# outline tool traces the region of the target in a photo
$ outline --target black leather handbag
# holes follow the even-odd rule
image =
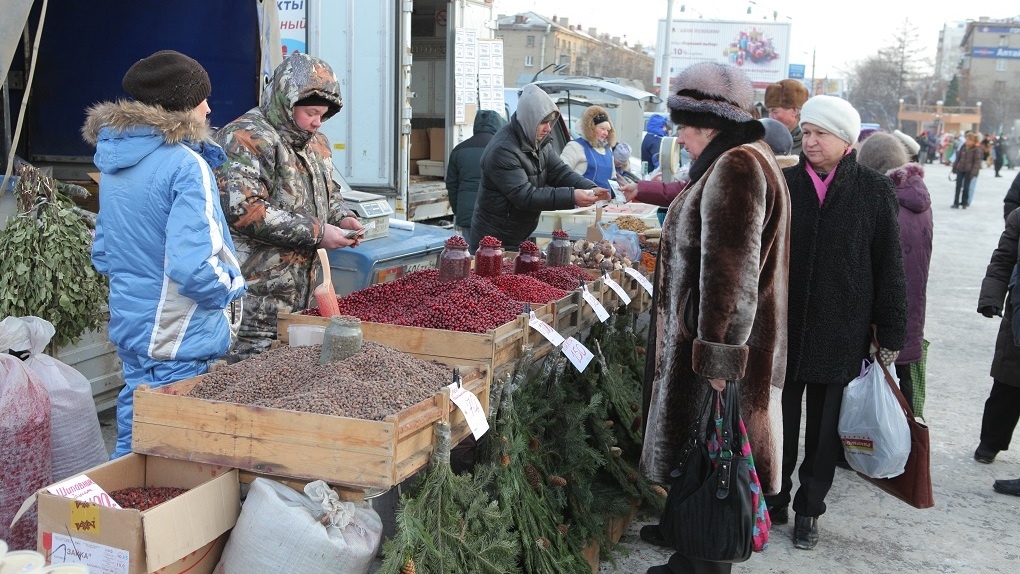
[[[739,433],[739,391],[735,382],[729,381],[724,392],[707,391],[697,426],[681,452],[679,468],[671,472],[671,485],[660,524],[662,534],[681,555],[708,561],[734,563],[746,561],[752,553],[754,521],[748,459],[740,454]],[[709,449],[710,440],[718,440],[719,450],[713,462]],[[721,416],[721,428],[715,422]]]

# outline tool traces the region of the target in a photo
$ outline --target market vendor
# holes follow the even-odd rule
[[[362,225],[344,201],[332,177],[331,145],[318,128],[341,109],[343,105],[338,80],[326,61],[297,52],[278,66],[262,97],[262,103],[223,127],[215,136],[229,158],[216,172],[223,207],[249,289],[244,301],[244,313],[237,341],[226,358],[233,363],[265,350],[276,338],[278,313],[298,312],[309,307],[315,282],[315,253],[318,248],[332,249],[358,246],[361,237],[345,237],[345,230],[362,230]]]
[[[536,85],[530,84],[523,88],[516,111],[508,124],[501,128],[490,142],[481,158],[482,176],[469,234],[466,238],[473,253],[484,236],[492,236],[502,241],[504,248],[515,249],[532,235],[537,227],[542,211],[589,207],[599,200],[609,200],[610,192],[574,171],[564,163],[551,145],[552,123],[560,121],[559,112],[551,98]]]
[[[224,355],[230,346],[232,327],[224,310],[244,294],[246,288],[217,194],[212,169],[224,161],[223,150],[210,140],[206,116],[211,112],[207,99],[212,87],[207,72],[198,62],[178,52],[163,49],[133,64],[122,79],[123,88],[133,99],[98,104],[90,108],[81,134],[98,149],[93,161],[101,173],[99,192],[101,204],[91,256],[94,267],[109,278],[109,337],[123,363],[124,386],[118,396],[116,417],[119,430],[113,459],[132,452],[133,392],[142,383],[155,387],[206,373],[210,362]]]

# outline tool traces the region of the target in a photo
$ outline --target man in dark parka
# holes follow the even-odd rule
[[[455,219],[455,223],[462,231],[462,235],[468,235],[481,177],[481,157],[485,148],[496,132],[506,123],[497,112],[490,110],[481,110],[476,115],[473,126],[473,135],[454,147],[449,157],[445,178],[448,197]]]

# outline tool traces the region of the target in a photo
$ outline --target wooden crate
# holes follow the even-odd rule
[[[472,333],[370,322],[361,322],[363,339],[389,346],[424,360],[433,360],[448,364],[480,364],[486,366],[494,378],[514,368],[521,353],[521,346],[531,330],[522,314],[512,321],[483,333]],[[288,327],[293,324],[303,324],[328,326],[329,318],[289,313],[278,315],[277,338],[281,344],[289,344]],[[535,313],[549,313],[538,308]]]
[[[187,396],[204,375],[154,389],[138,389],[134,397],[133,450],[144,454],[227,466],[262,474],[308,480],[323,480],[330,484],[353,488],[391,488],[428,464],[433,448],[435,423],[441,419],[442,393],[378,421],[326,415],[208,400]],[[488,409],[490,385],[489,371],[486,366],[471,365],[460,368],[464,386],[476,395],[484,408]],[[450,417],[453,445],[470,434],[461,410],[453,408]]]

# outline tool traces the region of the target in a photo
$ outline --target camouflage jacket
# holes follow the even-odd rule
[[[300,129],[293,118],[294,104],[305,97],[316,95],[335,103],[322,119],[326,120],[341,109],[342,101],[338,82],[328,63],[304,54],[296,54],[287,58],[276,70],[271,84],[266,86],[260,106],[252,109],[219,130],[214,139],[225,149],[228,160],[215,171],[223,207],[249,289],[244,302],[245,311],[237,343],[231,353],[235,361],[267,348],[276,335],[277,313],[299,311],[309,306],[315,276],[314,255],[323,235],[325,222],[337,226],[345,216],[353,216],[331,178],[332,164],[329,142],[323,134]]]

